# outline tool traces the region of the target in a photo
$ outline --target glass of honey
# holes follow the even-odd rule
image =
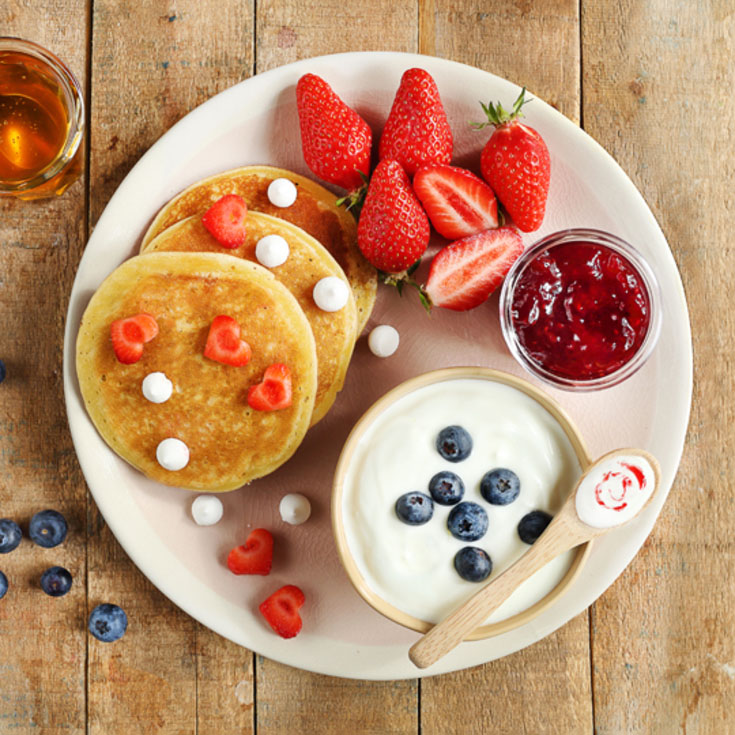
[[[84,106],[82,92],[78,81],[69,69],[53,54],[34,43],[11,37],[0,37],[0,196],[11,196],[27,200],[46,198],[62,194],[80,175],[82,168],[82,141],[84,129]]]

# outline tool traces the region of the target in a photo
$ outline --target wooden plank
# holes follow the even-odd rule
[[[596,604],[593,620],[593,652],[596,731],[601,735],[616,733],[735,733],[732,711],[735,704],[735,602],[732,499],[735,438],[732,429],[735,374],[730,353],[735,331],[732,315],[733,261],[729,218],[735,174],[727,151],[735,118],[733,52],[735,20],[729,0],[703,4],[656,1],[620,4],[590,2],[583,5],[584,119],[587,130],[612,153],[640,189],[662,227],[682,272],[694,332],[695,378],[692,417],[679,475],[652,535],[625,574]]]
[[[83,733],[85,728],[86,577],[85,540],[85,488],[71,444],[63,401],[62,362],[63,332],[68,295],[85,237],[85,177],[58,199],[32,203],[0,198],[0,345],[0,356],[6,363],[8,376],[0,388],[0,516],[15,519],[24,531],[24,540],[16,550],[0,557],[0,568],[8,577],[10,589],[0,603],[0,732],[25,733]],[[1,34],[30,39],[53,51],[67,63],[85,87],[87,63],[87,3],[61,0],[55,4],[55,23],[45,23],[47,11],[35,4],[12,2],[0,5]],[[70,524],[67,540],[55,549],[42,549],[28,540],[27,527],[32,514],[45,508],[59,509]],[[48,598],[39,587],[40,574],[51,565],[62,565],[73,574],[73,589],[63,598]]]
[[[103,601],[117,602],[127,610],[131,625],[121,644],[105,645],[90,640],[89,669],[89,733],[188,733],[253,732],[253,695],[252,654],[212,634],[175,607],[144,578],[118,546],[92,502],[90,512],[89,565],[89,607]],[[206,99],[250,75],[253,67],[253,3],[224,3],[189,1],[166,4],[111,0],[94,2],[90,200],[91,222],[95,222],[112,193],[139,157],[177,120]]]

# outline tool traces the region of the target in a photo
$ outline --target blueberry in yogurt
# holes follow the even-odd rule
[[[67,523],[63,515],[57,511],[48,509],[38,512],[31,519],[29,526],[29,537],[37,544],[45,548],[52,548],[62,543],[66,537],[67,533]]]
[[[447,471],[443,471],[434,475],[429,482],[429,491],[434,501],[438,504],[448,506],[457,504],[462,498],[465,491],[465,487],[461,478],[453,472]]]
[[[68,570],[59,566],[52,566],[43,573],[40,580],[40,585],[44,592],[49,595],[55,597],[59,597],[65,595],[70,589],[72,585],[72,576]]]
[[[397,499],[395,506],[395,510],[396,514],[401,521],[409,525],[421,525],[426,523],[432,518],[434,509],[432,498],[425,494],[420,492],[408,492]]]
[[[544,511],[538,510],[534,510],[525,515],[520,521],[517,528],[520,539],[525,543],[529,544],[533,544],[543,532],[552,520],[552,516]]]
[[[0,554],[8,553],[14,550],[20,543],[22,536],[21,528],[13,521],[3,517],[0,521]]]
[[[463,427],[457,425],[454,425],[443,428],[439,433],[436,440],[436,449],[441,456],[448,461],[456,463],[466,459],[471,453],[473,446],[473,442],[471,436]]]
[[[447,526],[451,534],[456,538],[462,541],[475,541],[484,536],[488,528],[488,516],[484,509],[479,505],[473,502],[461,502],[453,508],[448,517],[447,522]]]
[[[483,477],[480,484],[480,491],[484,499],[489,503],[495,505],[506,505],[516,500],[520,492],[520,481],[517,475],[510,470],[503,468],[496,468],[486,473]]]
[[[459,550],[454,558],[454,566],[460,577],[471,582],[479,582],[484,580],[489,576],[492,571],[492,562],[489,556],[484,550],[477,547],[466,546]]]
[[[92,635],[99,640],[103,642],[112,642],[121,638],[126,631],[128,623],[127,615],[119,606],[108,603],[98,605],[94,608],[89,617],[88,628]]]

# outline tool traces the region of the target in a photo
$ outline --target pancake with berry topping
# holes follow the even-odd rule
[[[217,492],[235,489],[276,469],[294,453],[309,426],[316,392],[316,352],[311,328],[295,297],[263,267],[232,256],[208,253],[159,253],[135,257],[123,263],[105,280],[93,296],[83,316],[77,340],[77,373],[84,402],[98,431],[114,451],[149,477],[167,485]]]
[[[249,210],[266,213],[283,219],[301,228],[323,245],[342,268],[353,290],[357,309],[357,334],[361,332],[367,322],[375,302],[377,287],[377,271],[364,258],[357,245],[357,230],[354,218],[345,208],[337,206],[335,194],[307,178],[286,170],[268,166],[249,166],[221,173],[193,184],[164,205],[144,235],[141,250],[145,249],[150,241],[168,227],[183,219],[196,214],[201,214],[224,195],[233,193],[243,197]],[[268,188],[271,182],[280,178],[288,179],[296,185],[297,199],[291,206],[277,207],[268,199]]]
[[[288,246],[288,255],[283,263],[269,269],[278,280],[289,289],[296,298],[309,321],[315,339],[317,359],[317,386],[315,404],[311,424],[315,424],[327,413],[343,385],[356,337],[356,310],[354,298],[344,273],[332,256],[317,241],[302,230],[281,219],[250,210],[246,219],[246,240],[238,247],[225,249],[205,227],[199,214],[186,218],[167,228],[144,246],[143,253],[162,251],[184,251],[224,253],[257,263],[256,247],[261,239],[270,235],[282,236]],[[322,278],[335,277],[346,283],[346,304],[332,313],[318,307],[313,296],[314,287]]]

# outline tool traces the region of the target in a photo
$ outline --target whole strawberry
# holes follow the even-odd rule
[[[406,71],[403,75],[379,144],[379,159],[395,159],[403,166],[410,177],[422,166],[429,164],[449,163],[452,157],[453,143],[452,133],[434,80],[428,72],[419,68],[413,68]]]
[[[366,122],[337,96],[328,83],[315,74],[306,74],[299,79],[296,90],[298,111],[304,159],[314,174],[323,180],[349,190],[360,188],[363,183],[363,177],[368,178],[372,140],[372,133]]]
[[[488,118],[488,122],[476,124],[477,129],[490,125],[496,127],[481,153],[481,172],[520,231],[529,232],[537,230],[541,225],[544,217],[550,179],[550,158],[548,148],[538,132],[532,128],[519,122],[518,118],[522,116],[521,108],[525,101],[525,87],[515,102],[512,111],[506,111],[499,102],[496,107],[491,103],[482,107]]]
[[[387,273],[401,273],[410,267],[423,255],[429,242],[430,228],[427,216],[413,191],[408,176],[399,162],[386,158],[378,164],[372,175],[358,224],[358,246],[368,261],[378,269]]]

